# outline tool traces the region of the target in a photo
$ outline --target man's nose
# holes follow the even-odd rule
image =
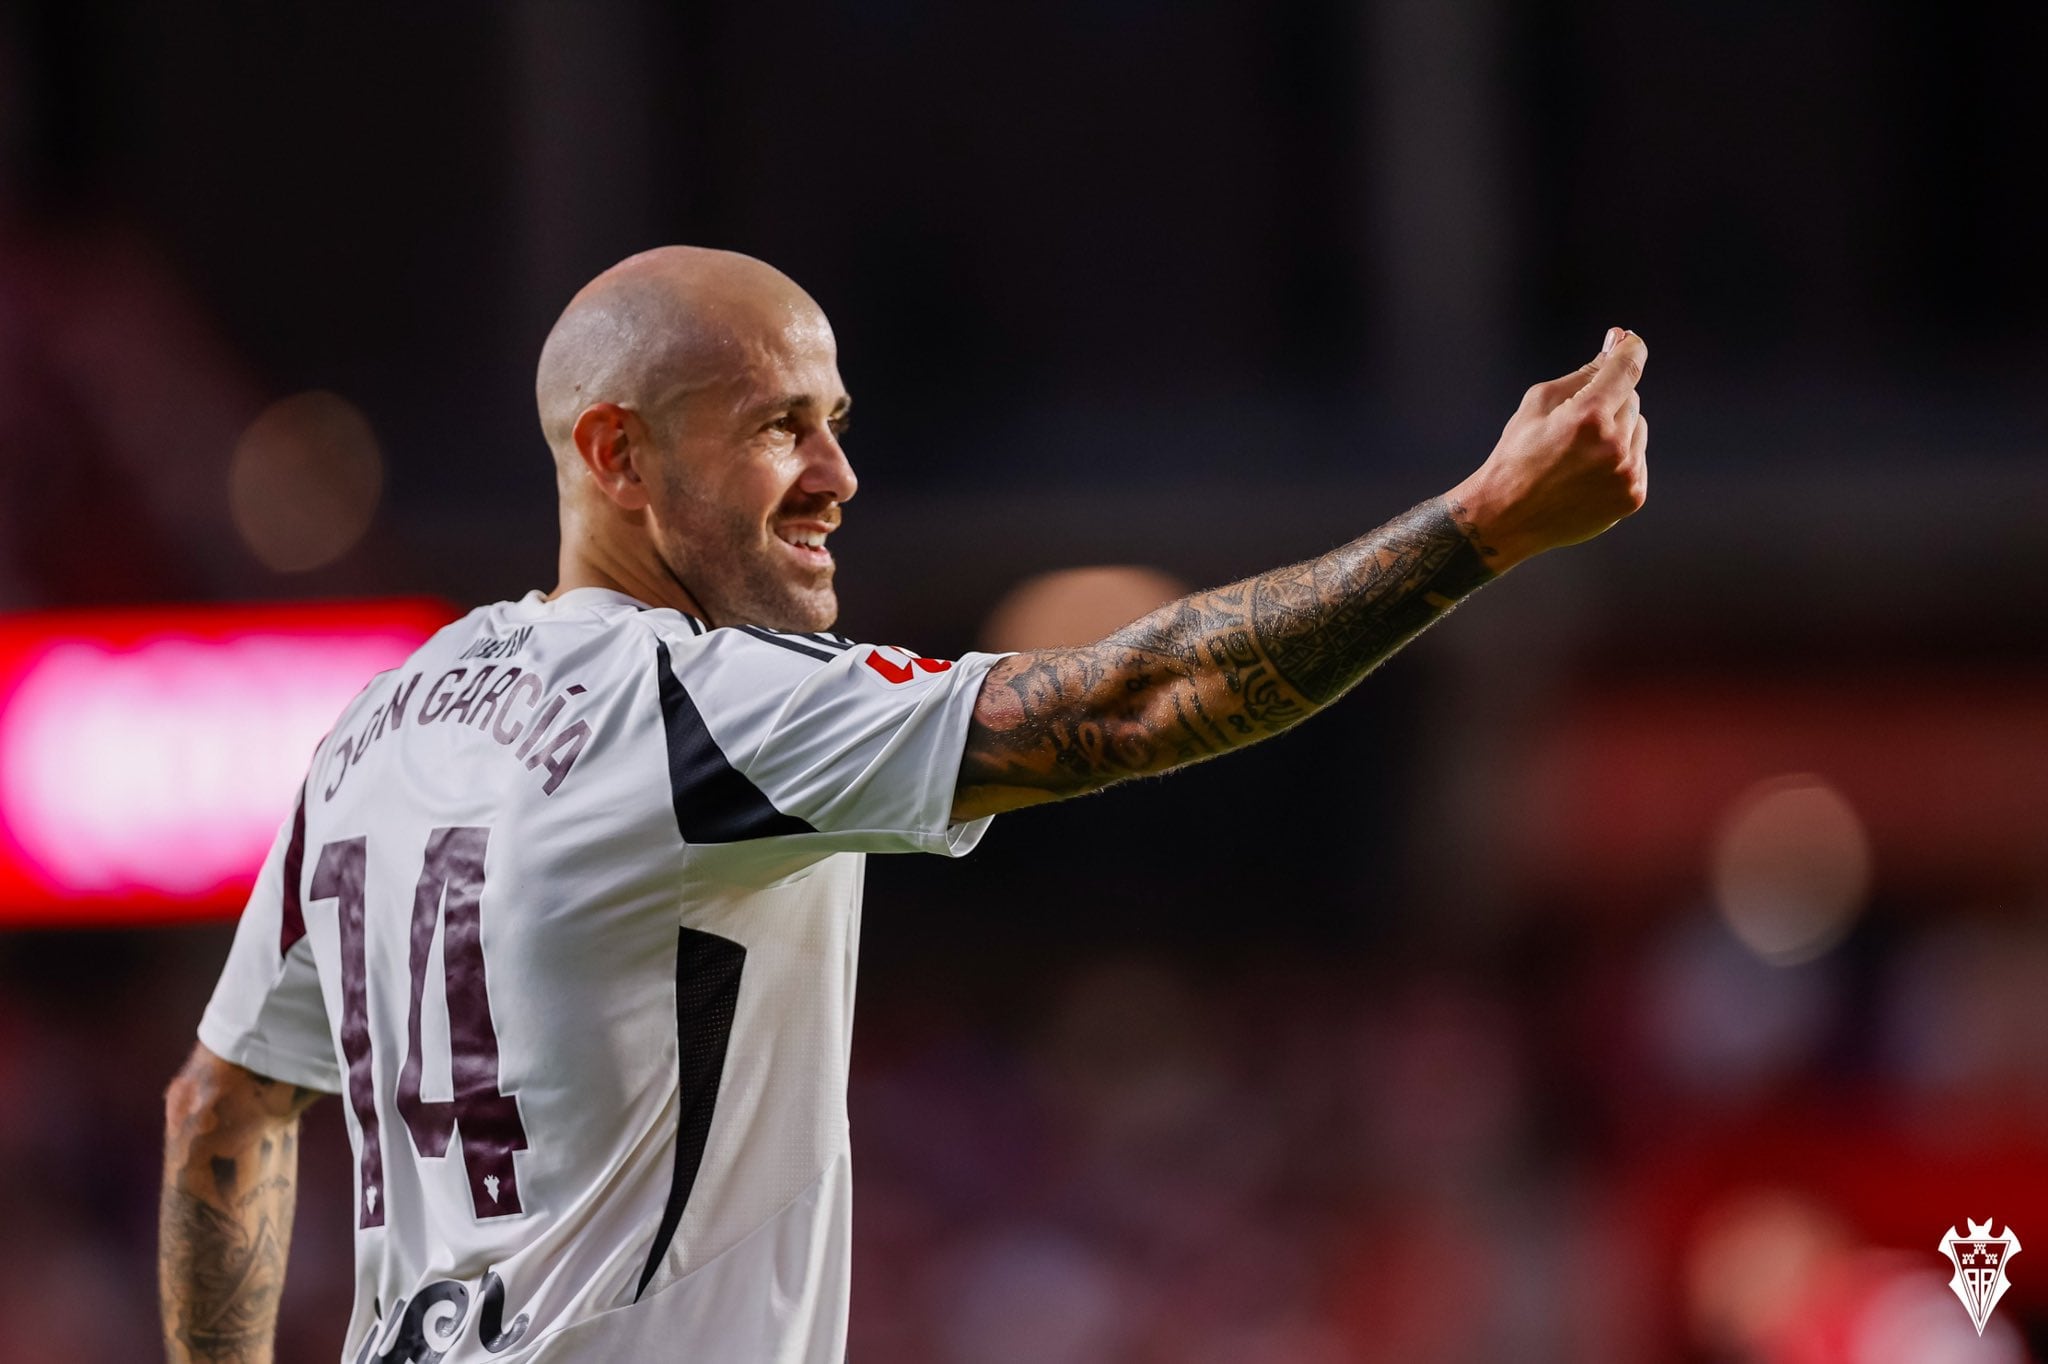
[[[858,481],[845,450],[834,433],[824,427],[811,438],[811,450],[799,485],[805,492],[828,495],[841,503],[851,500],[858,488]]]

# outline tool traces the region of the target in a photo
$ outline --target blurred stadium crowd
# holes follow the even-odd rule
[[[866,981],[852,1105],[859,1175],[853,1358],[920,1364],[1333,1364],[1357,1360],[1748,1360],[1763,1364],[2016,1364],[2048,1312],[2048,1295],[2019,1259],[2012,1291],[1979,1341],[1933,1248],[1954,1207],[2031,1205],[2044,1195],[2037,1131],[2048,1102],[2048,937],[2037,924],[1951,905],[1880,914],[1848,952],[1792,969],[1762,964],[1712,915],[1694,907],[1628,942],[1530,941],[1491,965],[1118,953],[1047,966],[1005,986],[915,972]],[[10,946],[0,1007],[0,1163],[10,1217],[0,1253],[0,1342],[11,1360],[125,1361],[149,1356],[156,1095],[222,939],[210,931],[135,941],[40,938]],[[349,1304],[347,1154],[332,1102],[310,1116],[281,1359],[329,1358]]]
[[[1000,19],[918,2],[668,6],[633,0],[264,14],[95,0],[33,0],[0,14],[0,609],[428,594],[467,605],[549,582],[554,511],[527,390],[537,341],[573,285],[632,248],[679,238],[757,251],[809,286],[835,320],[861,413],[841,575],[846,631],[939,653],[1049,641],[1133,615],[1173,591],[1316,551],[1451,483],[1482,456],[1523,383],[1577,365],[1616,321],[1650,337],[1659,421],[1651,508],[1616,535],[1489,589],[1305,736],[1149,787],[1007,818],[965,864],[873,867],[855,1065],[855,1364],[1316,1364],[1501,1360],[1617,1364],[2009,1364],[2048,1357],[2048,1250],[2024,1252],[1981,1340],[1948,1286],[1941,1233],[1987,1213],[2030,1244],[2048,1227],[2048,547],[2037,527],[2048,498],[2048,259],[2015,223],[2013,175],[2040,160],[2048,11],[2010,7],[1291,0],[1267,6],[1077,5]],[[0,930],[0,1360],[89,1364],[151,1358],[159,1104],[226,950],[226,927],[78,928]],[[332,1359],[349,1298],[346,1143],[332,1102],[310,1116],[280,1360]],[[788,54],[791,32],[832,56],[821,74]]]

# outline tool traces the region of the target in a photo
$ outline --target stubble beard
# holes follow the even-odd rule
[[[714,516],[684,530],[676,543],[662,546],[662,558],[670,576],[689,593],[714,626],[753,625],[791,633],[828,629],[837,619],[837,603],[831,574],[794,576],[779,560],[779,545],[757,524],[738,517]]]

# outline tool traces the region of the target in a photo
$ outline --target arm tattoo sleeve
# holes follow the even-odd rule
[[[173,1364],[195,1361],[270,1364],[295,1207],[298,1112],[313,1096],[312,1092],[253,1077],[252,1093],[212,1092],[169,1127],[159,1221],[159,1275],[166,1349]]]
[[[1173,602],[1095,645],[1020,653],[991,669],[970,727],[955,804],[967,814],[1081,793],[1130,776],[1160,772],[1222,753],[1286,729],[1330,703],[1493,575],[1484,562],[1485,549],[1460,528],[1454,507],[1433,499],[1325,556]]]

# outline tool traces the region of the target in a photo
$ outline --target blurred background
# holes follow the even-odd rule
[[[184,1055],[232,933],[236,858],[187,827],[214,800],[268,841],[307,741],[219,728],[263,694],[189,649],[325,621],[339,694],[295,698],[314,734],[373,667],[348,650],[424,618],[553,584],[553,487],[529,397],[540,338],[575,287],[619,256],[669,240],[745,249],[788,270],[832,315],[858,411],[859,496],[837,538],[845,632],[941,654],[1088,638],[1180,591],[1318,552],[1451,485],[1482,458],[1525,384],[1576,368],[1615,322],[1651,340],[1652,502],[1612,535],[1495,584],[1301,736],[1161,782],[1002,820],[973,858],[872,864],[853,1103],[858,1158],[853,1364],[1316,1364],[1508,1360],[1915,1364],[2048,1359],[2048,488],[2048,255],[2022,189],[2043,164],[2048,8],[1808,0],[1299,0],[1207,5],[1125,0],[1002,8],[903,0],[298,7],[20,0],[0,13],[0,1047],[0,1358],[97,1362],[152,1358],[160,1090]],[[333,1103],[310,1114],[281,1360],[333,1359],[350,1298],[347,1144]],[[1949,1288],[1941,1235],[1987,1215],[2030,1245],[1982,1339]],[[281,613],[187,616],[204,603],[286,603]]]

